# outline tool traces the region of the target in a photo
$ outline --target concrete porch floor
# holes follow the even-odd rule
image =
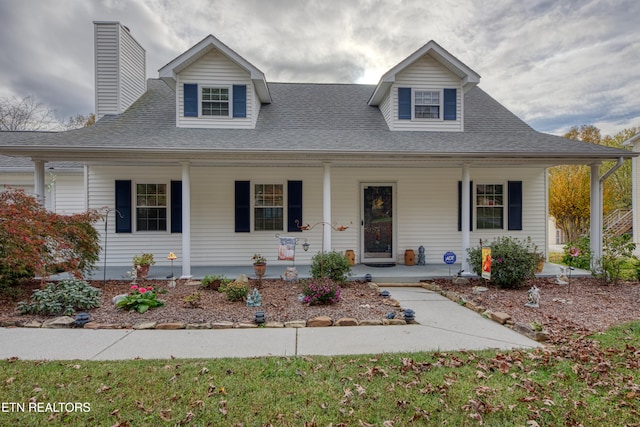
[[[370,274],[373,282],[382,283],[417,283],[424,280],[450,277],[458,272],[461,268],[460,264],[454,264],[450,266],[445,264],[428,264],[424,266],[408,266],[400,264],[390,267],[374,267],[362,264],[356,264],[352,269],[351,280],[364,280],[366,275]],[[251,278],[255,277],[252,266],[192,266],[191,275],[193,279],[201,279],[206,275],[222,275],[229,278],[234,278],[243,273]],[[117,280],[128,279],[127,272],[131,270],[131,266],[108,266],[105,273],[102,267],[96,268],[91,277],[92,280]],[[163,279],[170,277],[172,273],[177,277],[181,277],[182,271],[180,266],[174,266],[173,273],[171,266],[163,265],[153,265],[149,273],[149,279]],[[277,279],[284,275],[285,268],[292,265],[281,263],[270,263],[263,279]],[[554,277],[560,273],[560,264],[545,263],[543,271],[535,276],[542,277]],[[295,265],[300,279],[310,278],[310,265]],[[571,272],[573,276],[590,276],[590,271],[575,269]]]

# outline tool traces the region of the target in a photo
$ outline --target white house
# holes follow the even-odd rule
[[[107,220],[110,265],[129,265],[134,254],[152,251],[160,261],[172,250],[179,258],[183,275],[190,276],[192,266],[250,265],[253,253],[260,252],[272,262],[278,258],[278,236],[300,237],[312,245],[308,253],[298,249],[296,262],[305,263],[320,249],[353,250],[359,263],[402,263],[404,250],[425,246],[427,262],[441,262],[444,251],[466,253],[465,249],[499,236],[531,237],[540,248],[548,248],[546,168],[560,164],[589,164],[597,177],[600,161],[632,157],[630,152],[549,135],[534,130],[479,88],[480,75],[432,40],[384,74],[377,85],[272,83],[254,66],[211,34],[160,69],[158,79],[144,80],[144,51],[125,27],[116,22],[95,22],[96,46],[96,113],[100,119],[95,126],[36,138],[2,141],[0,154],[33,158],[38,180],[50,161],[73,161],[85,167],[87,208],[110,208]],[[598,197],[594,197],[592,212],[598,218]],[[600,187],[595,179],[594,194]]]

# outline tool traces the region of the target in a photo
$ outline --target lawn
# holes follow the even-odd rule
[[[161,425],[262,426],[397,426],[433,424],[510,426],[517,425],[636,425],[640,419],[640,325],[640,321],[616,327],[594,337],[575,337],[556,347],[527,351],[388,354],[364,356],[193,360],[136,360],[117,362],[0,360],[0,425],[95,425],[118,426]]]

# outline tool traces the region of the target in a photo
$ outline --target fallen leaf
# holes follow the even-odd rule
[[[16,378],[15,377],[11,377],[9,378],[4,382],[8,385],[13,384],[13,382],[14,382]]]
[[[223,415],[227,415],[227,411],[226,406],[227,401],[225,400],[220,400],[218,404],[218,408],[219,412]]]
[[[160,413],[160,418],[165,421],[170,421],[171,419],[171,409],[167,409],[165,410],[161,410]]]

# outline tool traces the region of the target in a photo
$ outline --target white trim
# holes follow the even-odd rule
[[[324,252],[330,251],[332,246],[331,238],[332,234],[332,228],[325,226],[327,224],[331,225],[331,216],[332,212],[331,203],[331,163],[323,163],[323,197],[322,201],[323,205],[323,221],[325,225],[323,225],[323,240],[324,244],[322,250]]]
[[[181,238],[182,248],[182,278],[191,278],[191,179],[190,164],[187,160],[180,163],[182,167],[181,173],[182,185],[182,234]],[[170,221],[168,225],[170,231]]]
[[[209,119],[233,119],[233,84],[197,84],[198,88],[198,118]],[[225,102],[221,101],[210,100],[204,101],[202,98],[204,88],[205,89],[227,89],[227,93],[228,99],[227,98],[228,111],[228,115],[204,115],[202,106],[203,102]],[[184,100],[183,104],[182,108],[184,113]]]
[[[138,181],[132,180],[132,199],[132,233],[135,234],[139,233],[142,234],[171,234],[171,190],[171,181],[149,180],[154,182],[147,182],[143,180]],[[165,185],[166,203],[164,207],[166,211],[166,230],[138,230],[137,223],[137,213],[138,209],[137,198],[137,185]],[[145,205],[140,208],[146,207]]]
[[[470,211],[471,206],[470,205],[470,166],[467,162],[462,165],[461,201],[461,237],[462,255],[461,268],[464,272],[471,273],[470,266],[467,259],[467,254],[470,247],[470,235],[471,233],[470,228],[471,224]]]

